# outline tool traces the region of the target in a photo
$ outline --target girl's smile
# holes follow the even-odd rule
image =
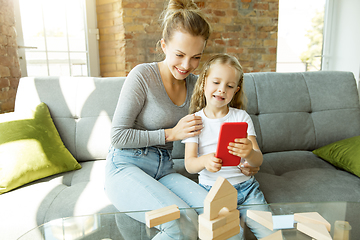
[[[213,95],[214,98],[219,101],[224,101],[225,99],[225,98],[219,95]]]
[[[204,89],[205,96],[206,102],[206,106],[207,112],[211,111],[215,113],[220,111],[223,112],[227,112],[228,108],[228,105],[231,101],[234,95],[239,89],[238,85],[239,73],[235,68],[225,64],[218,63],[214,63],[209,69],[209,73],[206,79]]]

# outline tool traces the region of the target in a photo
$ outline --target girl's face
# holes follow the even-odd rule
[[[164,39],[161,40],[161,45],[164,52],[166,56],[164,62],[167,66],[173,77],[178,80],[183,80],[192,72],[198,67],[203,50],[204,50],[205,42],[204,38],[200,36],[192,36],[191,34],[180,31],[176,31],[173,36],[171,40],[165,43]]]
[[[239,72],[233,67],[226,64],[217,63],[213,63],[209,69],[209,73],[205,81],[204,90],[206,101],[206,107],[214,107],[219,109],[226,108],[231,101],[236,92],[239,90],[238,84],[239,78]]]

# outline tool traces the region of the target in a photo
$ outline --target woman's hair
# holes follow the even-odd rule
[[[194,88],[193,94],[192,96],[189,110],[190,114],[197,112],[204,108],[206,105],[206,101],[204,91],[205,82],[210,72],[212,65],[216,63],[222,64],[226,64],[236,69],[239,73],[238,85],[239,89],[235,94],[229,104],[230,107],[241,109],[246,109],[246,99],[245,94],[243,88],[243,75],[244,75],[242,67],[237,59],[233,56],[226,54],[216,54],[211,57],[207,61],[203,66],[203,67]]]
[[[188,33],[194,36],[202,36],[207,41],[210,35],[211,31],[211,27],[204,14],[197,6],[192,0],[170,0],[167,9],[164,10],[161,17],[163,30],[162,34],[162,38],[167,42],[171,40],[175,31],[180,30],[184,32]]]

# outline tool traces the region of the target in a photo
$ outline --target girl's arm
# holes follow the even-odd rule
[[[216,172],[220,170],[222,165],[221,159],[216,158],[214,153],[209,154],[198,157],[198,144],[194,142],[189,142],[185,143],[185,166],[186,170],[190,173],[197,173],[201,171],[206,168],[208,171],[212,172]]]
[[[256,136],[248,136],[248,138],[236,139],[235,139],[234,143],[230,143],[228,148],[230,153],[237,156],[244,158],[252,167],[258,167],[262,165],[263,160],[263,156],[261,151],[256,140]]]

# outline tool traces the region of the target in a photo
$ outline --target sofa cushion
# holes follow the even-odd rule
[[[335,142],[320,148],[313,151],[313,153],[334,165],[335,166],[345,170],[354,174],[360,177],[360,136],[354,137]]]
[[[33,110],[11,113],[0,115],[0,194],[4,193],[30,182],[42,178],[58,173],[79,169],[82,167],[66,148],[63,143],[51,118],[48,108],[45,103],[41,103]]]
[[[286,152],[280,152],[264,154],[264,161],[259,172],[254,176],[260,182],[260,188],[263,192],[267,201],[271,203],[298,202],[344,201],[359,201],[360,191],[360,184],[359,177],[337,168],[317,156],[309,151],[290,151]]]

